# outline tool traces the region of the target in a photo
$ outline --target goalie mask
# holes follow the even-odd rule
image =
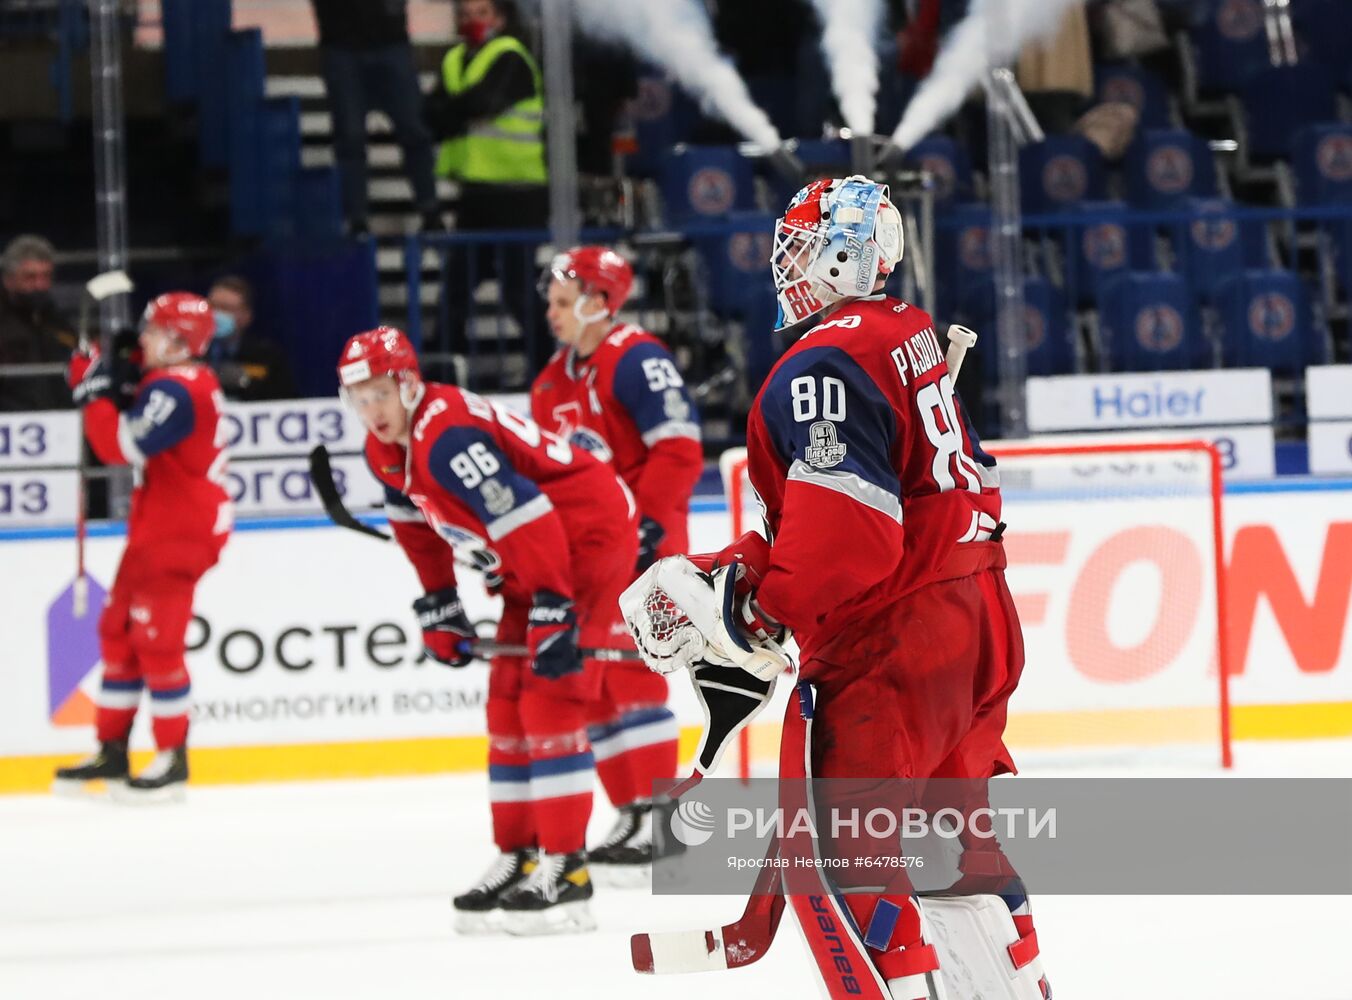
[[[903,255],[904,232],[901,214],[891,202],[888,187],[858,175],[840,179],[820,179],[797,193],[777,225],[771,262],[779,308],[776,331],[798,324],[841,299],[871,295],[878,280],[892,274]]]

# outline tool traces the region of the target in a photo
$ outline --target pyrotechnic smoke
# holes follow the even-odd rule
[[[821,46],[830,70],[833,89],[846,124],[856,135],[871,135],[874,129],[879,62],[876,47],[883,11],[882,0],[811,0],[823,29]]]
[[[891,141],[902,150],[908,150],[952,115],[992,66],[1008,65],[1027,42],[1052,36],[1058,30],[1065,10],[1082,0],[972,0],[967,17],[950,31],[930,73],[910,102]]]
[[[730,59],[719,51],[705,8],[695,0],[574,0],[580,27],[585,33],[630,47],[652,62],[668,71],[680,85],[698,99],[706,111],[719,115],[741,134],[769,152],[783,143],[766,114],[752,101],[746,85]]]

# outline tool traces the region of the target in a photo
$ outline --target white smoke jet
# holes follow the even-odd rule
[[[580,27],[589,35],[628,46],[670,73],[682,87],[698,99],[707,111],[718,114],[740,133],[768,152],[781,145],[783,141],[765,113],[753,102],[744,81],[729,58],[718,50],[706,9],[696,0],[573,0]]]
[[[879,62],[876,46],[883,13],[882,0],[811,0],[823,29],[821,46],[831,73],[833,89],[846,125],[857,135],[871,135],[874,129],[877,93],[879,86]]]
[[[1051,37],[1059,29],[1064,11],[1084,0],[972,0],[967,17],[950,31],[932,69],[910,102],[892,139],[892,143],[904,151],[909,149],[944,122],[956,111],[992,65],[1008,65],[1029,41]]]

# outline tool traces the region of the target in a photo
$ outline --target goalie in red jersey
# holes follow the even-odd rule
[[[188,778],[186,747],[191,686],[185,659],[185,641],[197,581],[217,560],[233,524],[232,506],[223,486],[226,458],[221,437],[223,397],[215,374],[200,360],[214,336],[214,316],[205,298],[178,291],[157,297],[146,309],[139,339],[143,372],[97,355],[77,355],[69,368],[74,400],[83,410],[84,431],[96,456],[107,465],[130,464],[137,472],[128,519],[126,546],[98,626],[103,669],[96,721],[100,750],[91,760],[56,772],[59,789],[106,779],[136,798],[177,798]],[[159,752],[144,772],[129,778],[126,745],[144,690],[149,691],[153,735]]]
[[[452,386],[423,382],[415,352],[403,332],[385,326],[350,338],[337,365],[342,393],[368,429],[365,451],[369,467],[384,486],[391,526],[426,591],[414,604],[429,656],[456,668],[472,661],[465,644],[475,636],[458,596],[451,545],[472,550],[490,591],[504,598],[497,640],[529,648],[529,656],[495,656],[488,686],[489,782],[493,835],[501,855],[477,885],[454,900],[457,928],[463,932],[557,933],[593,929],[588,901],[593,894],[583,847],[594,779],[594,759],[586,734],[587,712],[600,691],[602,665],[581,655],[582,646],[606,647],[620,628],[616,598],[631,578],[637,553],[637,520],[632,496],[607,465],[499,404]]]
[[[814,182],[799,192],[778,224],[773,261],[782,327],[815,322],[779,359],[757,396],[747,426],[749,479],[763,505],[769,541],[749,535],[715,557],[662,559],[621,600],[644,657],[656,669],[693,668],[698,684],[702,671],[740,667],[767,685],[789,664],[779,644],[791,632],[801,649],[801,678],[785,718],[780,777],[883,780],[967,779],[984,792],[984,780],[1015,769],[1003,741],[1007,702],[1024,667],[1021,629],[1005,580],[998,471],[967,421],[928,314],[880,291],[903,255],[903,222],[884,185],[854,177]],[[940,953],[976,956],[995,979],[976,992],[1003,1000],[1038,1000],[1050,996],[1022,883],[995,842],[968,838],[962,844],[960,903],[917,896],[904,873],[880,888],[877,875],[845,870],[810,896],[793,894],[793,903],[833,997],[842,947],[853,970],[867,969],[852,994],[896,1000],[944,1000],[971,993],[945,989]],[[928,908],[965,905],[963,920],[923,921]],[[844,933],[830,946],[815,933],[824,913]],[[896,855],[896,841],[867,844],[875,854]],[[950,928],[945,940],[935,940],[935,925]],[[819,912],[803,912],[810,898]]]
[[[690,497],[704,467],[698,415],[671,352],[655,335],[614,319],[632,291],[633,273],[629,263],[609,248],[584,245],[559,254],[542,280],[551,329],[561,345],[531,387],[532,414],[539,424],[611,464],[635,496],[640,514],[639,555],[633,574],[646,569],[656,558],[686,552]],[[646,885],[652,850],[652,790],[654,782],[672,779],[676,769],[678,725],[667,705],[667,680],[634,661],[607,664],[599,698],[592,707],[589,730],[601,782],[619,813],[612,831],[588,856],[596,871],[617,884]],[[620,642],[629,638],[620,624]]]

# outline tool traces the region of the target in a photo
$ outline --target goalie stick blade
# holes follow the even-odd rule
[[[756,962],[766,954],[772,944],[785,908],[786,898],[781,894],[753,895],[742,918],[718,931],[685,931],[632,935],[631,940],[631,956],[634,969],[639,973],[661,975],[682,974],[739,968]]]
[[[391,535],[360,521],[344,506],[335,482],[329,454],[323,445],[317,445],[309,454],[309,470],[312,484],[327,515],[336,525],[387,541],[391,539]]]
[[[773,841],[743,913],[738,920],[715,931],[682,931],[632,935],[631,940],[631,957],[635,971],[645,974],[680,974],[736,968],[751,964],[762,958],[772,945],[785,909],[786,901],[781,888],[780,869],[770,864],[778,855],[778,843]]]

